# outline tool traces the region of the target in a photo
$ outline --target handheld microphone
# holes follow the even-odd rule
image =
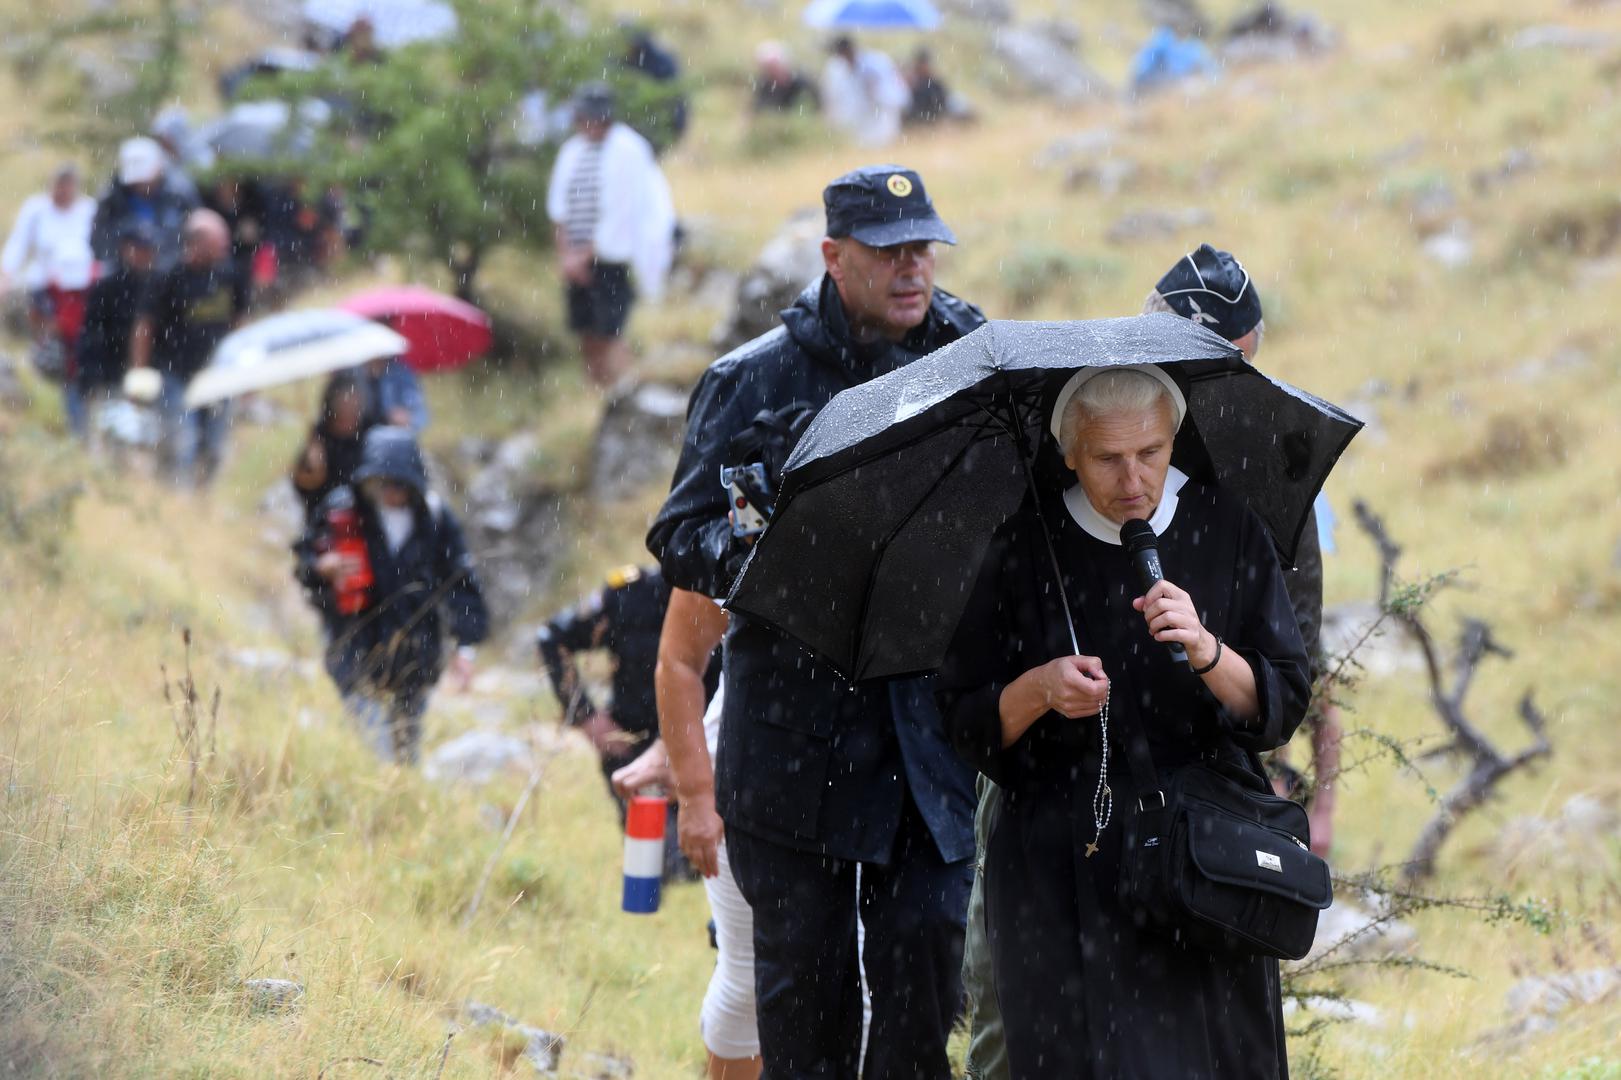
[[[1147,520],[1133,519],[1125,522],[1120,529],[1121,540],[1131,557],[1144,593],[1148,591],[1164,577],[1157,548],[1157,537]],[[1192,671],[1192,665],[1182,644],[1174,641],[1167,644],[1173,660],[1186,666]]]

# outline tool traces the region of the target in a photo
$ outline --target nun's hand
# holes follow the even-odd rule
[[[1100,659],[1093,656],[1074,655],[1055,659],[1038,669],[1040,689],[1044,696],[1046,707],[1070,719],[1092,716],[1100,712],[1107,697],[1109,684]]]
[[[1194,668],[1204,667],[1214,658],[1217,646],[1215,639],[1202,625],[1191,597],[1186,591],[1167,580],[1160,580],[1143,596],[1133,600],[1133,607],[1142,613],[1149,630],[1156,641],[1182,644]]]

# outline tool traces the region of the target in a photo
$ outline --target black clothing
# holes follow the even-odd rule
[[[788,79],[781,81],[755,76],[751,106],[754,112],[780,112],[815,111],[820,109],[820,95],[815,83],[800,72],[793,72]]]
[[[1229,341],[1234,341],[1252,331],[1262,321],[1262,307],[1258,292],[1242,264],[1229,253],[1204,244],[1181,259],[1156,283],[1156,291],[1176,313],[1207,327]]]
[[[791,849],[741,831],[727,833],[728,860],[740,890],[755,912],[756,991],[762,1047],[789,1049],[779,1057],[766,1050],[766,1077],[824,1076],[852,1079],[858,1075],[862,1005],[855,946],[858,909],[865,932],[864,964],[870,986],[904,986],[900,994],[875,993],[864,1075],[869,1078],[943,1078],[951,1075],[945,1047],[961,1005],[961,971],[965,916],[973,872],[971,860],[944,862],[919,814],[908,807],[888,865],[862,864],[857,890],[857,863]],[[781,914],[779,918],[763,919],[763,910]]]
[[[998,699],[1017,676],[1071,650],[1053,588],[1053,573],[1031,499],[998,531],[939,679],[940,703],[956,746],[1006,791],[1001,818],[985,850],[987,908],[997,989],[1014,1077],[1285,1076],[1287,1072],[1276,962],[1268,959],[1208,954],[1139,929],[1115,900],[1122,821],[1140,794],[1124,762],[1122,739],[1146,736],[1158,768],[1171,769],[1209,751],[1254,765],[1254,753],[1284,743],[1304,716],[1309,696],[1306,657],[1270,540],[1256,516],[1220,489],[1189,481],[1158,545],[1166,576],[1194,596],[1203,624],[1253,668],[1260,708],[1254,724],[1241,724],[1151,636],[1130,603],[1141,591],[1124,548],[1093,538],[1077,525],[1056,496],[1043,502],[1084,653],[1098,655],[1110,680],[1111,787],[1115,814],[1092,859],[1082,853],[1094,833],[1092,802],[1098,774],[1099,723],[1047,714],[1011,747],[1002,750]]]
[[[1309,515],[1301,536],[1293,566],[1283,563],[1283,579],[1307,654],[1315,668],[1321,663],[1320,644],[1323,598],[1323,570],[1317,517],[1314,509]]]
[[[594,261],[591,282],[583,285],[570,281],[565,286],[569,330],[577,334],[617,339],[623,332],[635,297],[628,264]]]
[[[934,123],[950,117],[950,93],[945,84],[933,76],[920,78],[911,88],[911,99],[903,121],[909,125]]]
[[[195,189],[177,168],[166,169],[153,194],[148,197],[140,196],[128,186],[113,181],[100,195],[91,230],[90,245],[95,258],[106,267],[117,263],[119,238],[132,223],[141,223],[150,228],[157,243],[156,269],[161,272],[175,265],[180,256],[180,236],[187,214],[201,204]]]
[[[633,113],[625,120],[654,144],[656,152],[661,152],[683,136],[689,121],[688,104],[684,95],[677,95],[664,101],[643,107],[639,115]],[[656,82],[664,83],[677,81],[680,76],[680,63],[672,52],[654,41],[650,35],[642,34],[633,38],[622,61],[624,66]]]
[[[330,494],[295,547],[298,577],[324,621],[329,636],[325,667],[345,695],[358,690],[409,702],[430,692],[444,669],[443,640],[445,627],[460,645],[476,645],[488,636],[490,620],[458,521],[433,495],[416,500],[414,531],[397,552],[391,552],[372,502],[345,486]],[[339,614],[332,586],[315,571],[315,560],[326,548],[329,536],[328,512],[346,503],[357,509],[374,580],[368,606],[355,615]]]
[[[954,862],[972,855],[973,774],[954,760],[934,706],[916,679],[851,686],[788,638],[745,618],[734,618],[725,643],[726,712],[717,760],[717,806],[728,825],[795,848],[878,864],[890,860],[908,792],[916,802],[945,861]],[[721,597],[729,590],[724,570],[733,541],[727,518],[728,500],[718,478],[729,440],[763,411],[799,401],[819,409],[838,391],[906,364],[981,325],[980,311],[937,288],[926,320],[899,344],[854,342],[836,288],[824,275],[783,312],[783,325],[711,364],[692,394],[683,449],[668,499],[649,532],[648,543],[672,586]]]
[[[605,648],[614,659],[612,714],[616,725],[638,739],[632,758],[659,734],[654,679],[660,637],[671,590],[656,568],[599,590],[544,624],[537,635],[538,651],[566,714],[564,720],[573,726],[582,723],[598,708],[579,686],[572,653]]]
[[[325,238],[338,228],[342,210],[330,195],[323,195],[312,199],[299,189],[291,186],[270,187],[265,194],[265,239],[274,246],[279,266],[288,270],[316,266],[322,257]]]
[[[81,391],[119,386],[128,367],[131,336],[139,302],[146,289],[150,274],[120,266],[116,272],[97,281],[87,295],[84,321],[78,344],[78,380]]]
[[[334,490],[349,485],[362,460],[364,440],[368,428],[364,421],[353,435],[345,436],[333,434],[324,420],[311,429],[310,439],[321,444],[326,463],[326,473],[322,484],[312,491],[294,487],[305,508],[306,523],[313,522],[318,508]]]
[[[717,798],[739,887],[753,904],[759,1030],[767,1077],[825,1075],[854,1078],[861,1012],[850,985],[855,945],[854,864],[859,861],[874,1021],[870,1079],[946,1076],[944,1048],[960,993],[961,938],[974,848],[972,771],[954,758],[925,679],[899,679],[852,686],[790,639],[741,615],[731,620],[724,646],[725,712],[717,757]],[[688,426],[670,495],[648,535],[670,585],[722,597],[736,545],[727,520],[728,498],[718,479],[732,439],[761,413],[798,402],[820,409],[837,392],[902,366],[981,325],[980,311],[937,289],[924,322],[899,343],[855,341],[834,283],[824,275],[782,313],[783,325],[720,358],[702,376],[689,404]]]
[[[153,339],[152,367],[161,372],[189,380],[206,366],[212,353],[248,307],[248,283],[228,260],[202,269],[181,264],[153,277],[139,304],[139,315],[153,319]]]

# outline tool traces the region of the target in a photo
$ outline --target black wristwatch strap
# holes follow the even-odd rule
[[[1203,677],[1202,676],[1212,671],[1219,663],[1221,659],[1223,647],[1222,637],[1216,636],[1217,648],[1214,656],[1210,663],[1203,667],[1193,670],[1192,674]]]

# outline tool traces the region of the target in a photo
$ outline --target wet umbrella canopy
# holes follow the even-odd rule
[[[311,309],[284,313],[261,320],[228,335],[214,352],[209,365],[188,386],[184,403],[193,409],[245,393],[293,382],[402,353],[409,343],[394,330],[352,313],[329,309]]]
[[[1046,431],[1049,411],[1061,385],[1077,368],[1160,363],[1185,392],[1189,412],[1175,443],[1173,462],[1193,478],[1216,482],[1244,499],[1270,531],[1286,558],[1291,558],[1317,491],[1361,424],[1339,408],[1259,373],[1232,344],[1184,318],[1163,315],[1047,324],[995,321],[905,368],[838,394],[817,417],[790,458],[773,518],[727,601],[730,608],[791,634],[855,680],[924,671],[938,667],[995,529],[1018,507],[1035,472],[1061,467]]]
[[[802,17],[806,25],[817,29],[916,30],[933,30],[939,26],[942,17],[929,0],[815,0],[806,9]]]
[[[383,323],[404,337],[408,343],[404,356],[405,362],[420,374],[456,370],[489,351],[492,343],[492,332],[489,318],[482,310],[467,302],[417,286],[389,286],[369,290],[350,296],[338,306],[342,309]]]

